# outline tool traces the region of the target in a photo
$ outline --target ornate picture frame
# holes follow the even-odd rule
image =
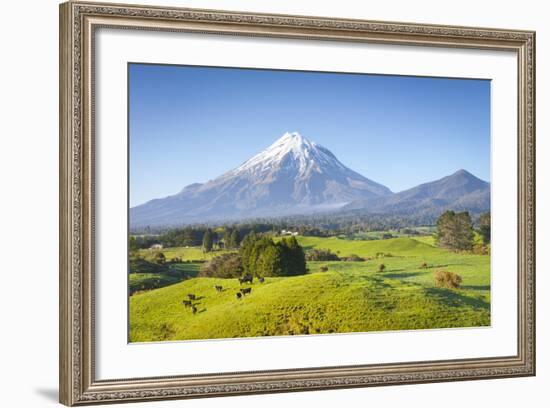
[[[535,375],[535,33],[530,31],[431,25],[280,15],[258,14],[223,11],[77,2],[60,4],[60,333],[60,402],[69,406],[96,403],[123,402],[296,391],[528,376]],[[454,49],[501,50],[517,54],[517,124],[518,169],[517,176],[518,200],[517,329],[517,354],[479,358],[278,370],[96,380],[95,317],[95,192],[94,51],[96,30],[101,27],[172,32],[187,32],[296,39],[440,47]]]

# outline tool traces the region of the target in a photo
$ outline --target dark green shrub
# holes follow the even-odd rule
[[[240,255],[235,253],[227,253],[215,257],[202,265],[198,275],[200,277],[236,278],[241,277],[244,271]]]
[[[158,264],[161,265],[165,263],[166,262],[166,258],[164,254],[165,253],[158,251],[160,252],[155,252],[153,256],[153,261]]]
[[[331,252],[330,249],[313,249],[306,252],[305,259],[308,261],[339,261],[340,259],[337,255]]]

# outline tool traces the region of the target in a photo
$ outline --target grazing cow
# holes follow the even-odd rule
[[[223,291],[223,287],[220,285],[215,285],[214,287],[217,292],[221,292]]]
[[[196,299],[196,295],[194,294],[189,294],[187,295],[190,300],[194,300]]]
[[[236,298],[239,299],[241,299],[243,295],[241,294],[243,293],[237,292],[236,294]]]
[[[252,288],[242,288],[244,289],[240,289],[240,293],[241,292],[243,296],[247,294],[250,294],[252,290]]]
[[[192,313],[195,314],[197,313],[197,308],[194,306],[192,306]]]
[[[265,282],[265,278],[264,277],[260,277],[259,280],[260,283],[264,283]]]
[[[182,303],[185,307],[190,307],[192,306],[192,302],[189,300],[183,300]]]
[[[252,284],[253,282],[253,276],[249,275],[246,275],[241,278],[239,278],[239,282],[242,286],[243,283],[248,283]]]

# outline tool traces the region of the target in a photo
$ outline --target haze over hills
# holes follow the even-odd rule
[[[271,218],[290,215],[309,215],[322,212],[337,211],[355,211],[380,214],[401,214],[405,215],[438,213],[446,209],[467,210],[475,212],[487,211],[490,207],[490,184],[463,170],[436,181],[394,194],[388,188],[361,175],[342,164],[330,150],[294,132],[285,134],[266,149],[235,168],[208,182],[191,184],[175,195],[153,200],[130,209],[130,227],[179,225],[189,223],[214,222],[263,217]]]

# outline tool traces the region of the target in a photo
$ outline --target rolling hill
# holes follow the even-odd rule
[[[294,277],[266,278],[265,283],[253,282],[251,294],[239,299],[234,295],[241,287],[236,279],[194,278],[162,288],[138,293],[129,298],[130,321],[130,341],[135,342],[313,334],[483,326],[490,325],[490,256],[453,253],[410,238],[399,238],[364,242],[308,237],[299,237],[300,244],[307,248],[326,248],[345,256],[353,253],[366,257],[374,256],[381,251],[385,257],[364,262],[308,262],[309,274]],[[460,274],[463,279],[460,291],[434,287],[433,274],[437,268],[444,268]],[[190,292],[197,296],[195,315],[181,304]],[[377,272],[380,262],[386,265],[384,272]],[[220,294],[214,289],[214,285],[221,285],[224,289]],[[422,262],[428,262],[428,268],[420,268]]]

